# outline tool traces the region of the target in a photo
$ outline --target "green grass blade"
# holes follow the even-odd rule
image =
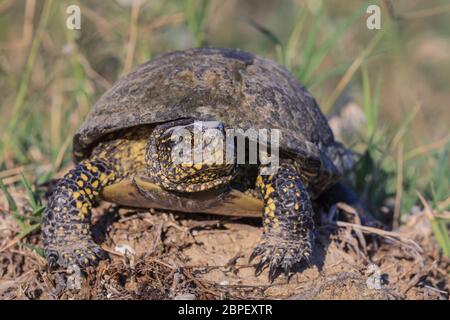
[[[447,226],[447,221],[444,220],[439,218],[436,218],[432,219],[431,224],[432,230],[437,242],[443,251],[444,254],[448,257],[450,257],[450,238]]]
[[[35,246],[27,243],[26,244],[25,242],[24,247],[28,248],[33,251],[37,253],[39,256],[44,257],[45,257],[44,249],[40,247]]]
[[[254,28],[264,36],[274,45],[277,53],[278,62],[283,65],[286,65],[286,55],[284,46],[279,38],[271,31],[265,27],[250,19],[246,19],[245,21],[251,26]]]
[[[35,224],[30,225],[26,225],[26,227],[22,229],[20,233],[15,238],[22,239],[26,237],[35,231],[39,230],[41,226],[40,222]]]
[[[33,210],[37,210],[39,208],[40,204],[39,198],[36,196],[32,189],[31,185],[22,172],[21,175],[21,182],[25,189],[27,193],[28,198],[30,202],[30,204],[33,209]]]
[[[42,34],[46,27],[50,14],[53,0],[46,0],[44,4],[37,32],[33,39],[25,68],[20,79],[14,104],[12,110],[12,115],[4,139],[3,147],[0,151],[0,158],[3,158],[3,156],[10,146],[8,142],[14,131],[19,121],[20,115],[23,108],[27,93],[32,71],[41,45]]]
[[[312,87],[310,88],[319,86],[321,83],[329,78],[337,76],[341,76],[348,68],[350,64],[348,63],[344,63],[328,70],[324,70],[324,71],[317,75],[312,79],[311,80],[309,86]]]
[[[186,15],[187,25],[194,39],[196,47],[200,47],[204,45],[205,37],[204,29],[207,18],[208,9],[211,1],[205,0],[198,1],[192,0],[186,0],[181,2],[180,1],[182,9]]]
[[[303,84],[308,85],[307,81],[306,76],[307,69],[312,57],[316,50],[317,41],[318,37],[318,33],[321,28],[322,22],[324,15],[323,7],[321,7],[318,13],[314,18],[314,21],[306,36],[303,49],[303,67],[298,71],[300,72],[296,75]]]
[[[318,68],[322,63],[326,57],[342,37],[343,35],[358,18],[364,13],[367,6],[363,5],[351,15],[343,21],[341,25],[337,27],[335,32],[331,35],[328,38],[323,45],[322,45],[316,50],[306,53],[307,57],[306,62],[305,69],[301,80],[308,84],[313,74]],[[311,37],[316,37],[316,35],[312,33]],[[313,48],[309,46],[308,51]]]
[[[364,59],[361,65],[362,80],[363,90],[363,108],[365,113],[367,124],[367,136],[370,140],[373,136],[375,129],[372,117],[371,118],[372,113],[371,108],[372,108],[371,104],[372,100],[371,95],[371,90],[370,83],[367,66],[367,65]]]
[[[18,208],[16,203],[5,184],[4,184],[2,179],[0,177],[0,187],[4,193],[6,197],[8,204],[8,208],[11,212],[16,213],[18,212]]]
[[[30,216],[28,215],[24,215],[19,213],[15,213],[14,216],[17,220],[18,219],[23,222],[28,220],[29,221],[36,223],[41,223],[42,220],[40,216],[36,216],[41,214],[43,214],[42,213],[45,208],[46,207],[43,207],[41,208],[35,212],[32,213],[34,214]]]
[[[286,45],[286,67],[291,70],[293,66],[293,61],[296,56],[300,56],[300,53],[297,51],[302,32],[303,32],[306,21],[306,10],[300,9],[297,15],[296,21],[293,28]]]

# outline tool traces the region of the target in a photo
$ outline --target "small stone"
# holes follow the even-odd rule
[[[197,297],[193,294],[187,293],[183,293],[185,294],[179,294],[174,297],[173,300],[195,300],[196,298]]]

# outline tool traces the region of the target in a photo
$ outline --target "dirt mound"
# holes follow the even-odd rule
[[[5,299],[213,299],[232,298],[269,299],[449,299],[449,260],[441,255],[431,233],[431,228],[424,214],[411,215],[405,225],[396,233],[363,226],[356,222],[338,222],[328,213],[322,213],[322,222],[317,229],[313,256],[309,265],[299,265],[297,271],[288,278],[281,274],[272,284],[267,281],[267,270],[255,278],[253,265],[248,264],[248,258],[262,231],[257,220],[234,219],[202,215],[174,214],[163,212],[133,211],[104,204],[96,210],[94,236],[110,254],[111,260],[101,263],[96,271],[90,270],[80,276],[77,270],[60,270],[48,272],[44,259],[32,248],[41,246],[39,234],[29,237],[26,243],[11,244],[11,240],[17,229],[9,214],[1,213],[0,248],[10,247],[0,252],[0,298]]]

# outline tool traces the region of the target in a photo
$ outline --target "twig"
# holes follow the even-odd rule
[[[418,252],[422,253],[423,251],[421,247],[414,241],[412,239],[406,238],[397,233],[371,227],[354,224],[341,221],[337,221],[336,224],[340,227],[347,227],[356,228],[362,230],[363,232],[375,234],[392,240],[396,240],[399,242],[413,246]]]

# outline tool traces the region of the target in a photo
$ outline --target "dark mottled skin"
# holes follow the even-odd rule
[[[274,62],[238,50],[222,49],[191,49],[167,54],[145,63],[120,80],[100,98],[74,137],[74,158],[78,165],[61,180],[51,198],[45,213],[43,228],[46,257],[51,265],[66,265],[75,263],[83,267],[95,264],[106,255],[92,240],[90,234],[90,210],[96,196],[107,185],[143,173],[166,190],[175,193],[192,193],[238,185],[243,189],[255,184],[264,202],[263,222],[264,230],[262,237],[251,258],[260,257],[255,272],[259,274],[263,268],[269,266],[269,278],[273,281],[278,269],[288,273],[294,264],[307,259],[311,252],[311,234],[313,227],[313,213],[311,201],[337,182],[344,172],[354,165],[353,154],[335,141],[332,133],[314,98],[289,72]],[[213,166],[204,164],[200,166],[174,165],[170,160],[169,152],[173,145],[164,132],[187,119],[218,121],[231,128],[281,129],[281,168],[271,176],[241,175],[245,170],[227,165]]]
[[[101,248],[92,241],[90,227],[91,209],[94,201],[99,195],[104,187],[113,183],[134,175],[145,170],[145,154],[147,147],[147,141],[152,131],[144,126],[124,133],[111,134],[106,141],[100,143],[93,149],[91,157],[80,162],[75,168],[71,170],[60,180],[50,198],[44,213],[43,226],[43,233],[45,254],[50,266],[62,265],[66,267],[72,263],[84,267],[97,264],[98,260],[107,257]]]
[[[274,279],[281,268],[287,275],[294,264],[304,260],[308,261],[311,251],[311,241],[313,226],[314,228],[312,206],[309,195],[304,185],[300,176],[293,165],[287,162],[272,176],[262,175],[257,178],[256,186],[260,191],[264,201],[263,224],[264,227],[263,234],[259,243],[255,248],[250,258],[252,261],[256,256],[261,256],[260,260],[256,267],[256,274],[259,274],[267,264],[269,267],[269,279]]]

